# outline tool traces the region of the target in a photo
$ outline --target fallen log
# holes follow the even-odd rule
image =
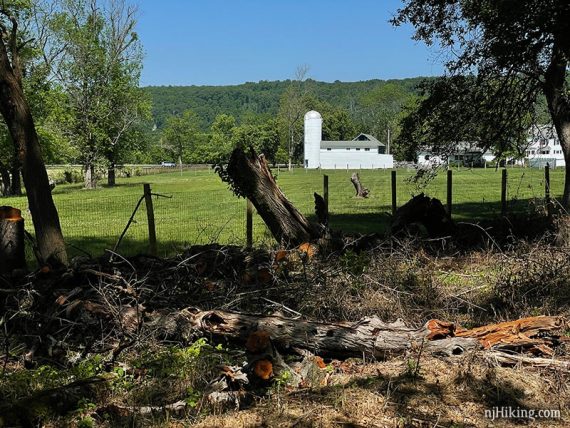
[[[419,329],[408,327],[400,321],[385,323],[376,317],[366,318],[356,322],[325,323],[314,321],[293,319],[277,316],[265,316],[218,311],[201,311],[186,309],[174,314],[165,314],[155,321],[156,325],[173,326],[180,328],[181,324],[186,324],[185,329],[198,330],[204,333],[225,337],[245,343],[253,332],[260,331],[269,336],[272,344],[282,350],[297,348],[309,350],[316,355],[343,357],[362,357],[363,355],[384,358],[391,354],[396,354],[422,347],[429,353],[448,355],[459,355],[469,350],[482,348],[477,339],[448,337],[433,341],[426,339],[431,332],[426,326]]]
[[[363,187],[363,186],[360,181],[359,174],[355,172],[356,173],[353,173],[351,177],[351,181],[355,188],[357,197],[367,198],[370,192],[367,188]]]
[[[291,319],[279,316],[267,316],[219,311],[201,311],[193,309],[186,309],[175,314],[166,314],[158,324],[180,325],[185,324],[184,329],[195,330],[212,335],[226,337],[246,344],[247,348],[252,348],[252,337],[263,338],[282,351],[295,348],[305,349],[317,355],[337,357],[370,356],[377,358],[385,358],[390,355],[420,349],[427,353],[447,356],[458,355],[475,349],[511,350],[515,347],[537,354],[549,355],[551,351],[550,346],[555,346],[561,341],[558,332],[564,324],[562,317],[532,317],[510,322],[490,325],[470,330],[464,330],[451,323],[437,320],[430,320],[421,328],[408,327],[400,320],[393,323],[386,323],[376,317],[364,318],[356,322],[346,322],[326,323],[309,320]]]
[[[218,173],[224,182],[228,183],[236,195],[249,199],[277,241],[287,248],[295,247],[305,242],[314,241],[322,236],[323,227],[311,222],[295,208],[277,185],[263,154],[258,156],[252,148],[247,155],[242,148],[237,148],[232,153],[227,168],[218,168]]]

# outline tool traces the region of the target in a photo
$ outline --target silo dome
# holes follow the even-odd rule
[[[310,119],[320,119],[322,118],[319,112],[312,110],[305,114],[305,120]]]

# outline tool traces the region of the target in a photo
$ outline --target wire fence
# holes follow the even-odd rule
[[[172,189],[168,186],[157,183],[152,185],[152,192],[169,197],[153,197],[154,215],[159,256],[168,256],[181,251],[185,246],[214,243],[246,245],[246,200],[235,197],[211,172],[196,176],[192,173],[185,173],[189,181],[188,190]],[[122,193],[78,191],[80,190],[54,192],[54,197],[59,213],[63,231],[71,255],[89,254],[96,257],[108,249],[113,250],[143,192],[142,182],[125,184]],[[350,179],[351,171],[331,171],[326,173],[329,177],[329,206],[330,224],[333,229],[359,233],[382,232],[389,227],[392,209],[392,180],[390,171],[359,171],[361,182],[371,191],[368,199],[356,198]],[[453,218],[460,220],[476,221],[495,218],[502,215],[501,196],[501,171],[474,170],[454,171],[453,182]],[[509,169],[506,193],[508,214],[534,214],[545,211],[545,191],[544,172],[536,169]],[[277,182],[294,205],[306,216],[314,216],[313,191],[323,195],[323,171],[289,173],[282,170],[277,176]],[[441,174],[424,185],[411,179],[413,172],[399,169],[396,180],[396,206],[402,206],[413,195],[422,192],[439,199],[445,204],[447,197],[446,174]],[[119,253],[128,256],[149,251],[149,233],[146,209],[143,201],[118,249]],[[253,246],[274,244],[272,237],[259,215],[253,214]],[[565,173],[560,169],[551,171],[551,196],[561,198]],[[25,212],[27,230],[33,230],[29,214]]]

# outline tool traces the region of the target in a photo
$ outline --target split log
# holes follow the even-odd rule
[[[353,173],[351,177],[351,181],[355,188],[356,192],[356,196],[359,197],[367,198],[370,192],[367,188],[363,187],[360,181],[359,174],[357,173]]]
[[[258,156],[251,148],[248,155],[240,148],[236,148],[232,153],[227,168],[218,168],[218,173],[223,181],[227,182],[235,193],[239,196],[250,199],[259,214],[277,241],[288,248],[297,246],[304,242],[314,241],[322,235],[322,227],[308,221],[306,217],[297,210],[277,185],[263,154]]]
[[[21,210],[7,206],[2,206],[0,209],[0,274],[8,275],[18,269],[26,269],[25,252],[25,247],[24,220],[21,215]]]

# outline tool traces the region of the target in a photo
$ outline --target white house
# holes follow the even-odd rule
[[[548,162],[550,167],[565,167],[565,161],[561,145],[555,129],[553,125],[534,125],[529,132],[529,144],[526,150],[526,156],[529,166],[534,167],[544,167]]]
[[[310,169],[370,169],[393,168],[393,156],[385,153],[386,149],[385,145],[369,134],[360,134],[351,141],[322,141],[322,118],[319,112],[310,111],[305,114],[304,123],[304,167]]]
[[[448,162],[465,166],[473,166],[477,167],[482,166],[487,162],[494,160],[495,156],[493,153],[488,150],[481,149],[476,143],[470,142],[459,142],[447,156],[447,159],[442,155],[433,154],[429,149],[422,149],[418,152],[417,163],[418,165],[423,167],[435,164],[442,164]]]

